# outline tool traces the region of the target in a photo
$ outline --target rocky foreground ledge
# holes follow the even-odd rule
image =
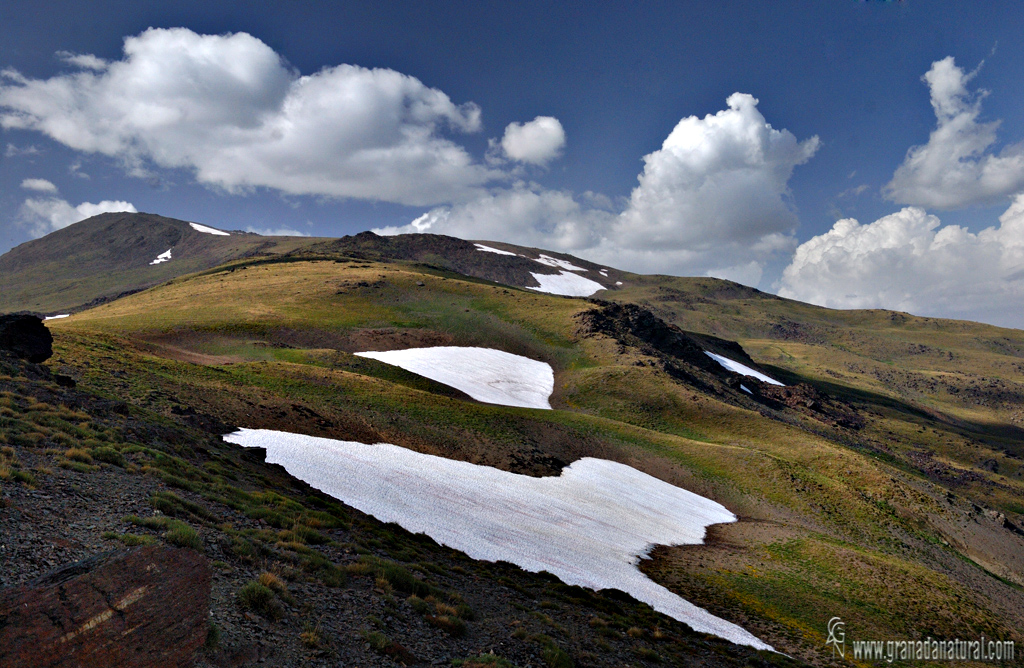
[[[211,574],[209,560],[193,550],[160,546],[148,546],[127,550],[115,550],[60,568],[23,585],[0,590],[0,665],[30,667],[114,666],[129,667],[175,667],[192,665],[194,653],[205,641],[208,629]]]

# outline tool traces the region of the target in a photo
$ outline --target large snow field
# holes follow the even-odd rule
[[[648,579],[637,567],[638,559],[654,545],[701,544],[708,525],[737,520],[724,506],[619,463],[593,458],[577,460],[557,477],[536,478],[416,452],[390,444],[366,444],[258,429],[242,429],[223,438],[244,447],[265,447],[268,463],[281,464],[289,473],[341,501],[386,522],[395,522],[413,533],[423,533],[478,560],[506,560],[534,573],[545,569],[567,584],[595,589],[616,588],[699,631],[764,650],[772,648],[742,628],[707,612]]]
[[[566,296],[581,297],[591,296],[598,291],[605,289],[601,284],[563,269],[558,275],[541,274],[530,272],[534,279],[539,283],[541,287],[531,287],[530,289],[551,294]]]
[[[189,225],[195,230],[199,232],[209,234],[221,236],[230,236],[229,233],[196,223],[190,222]]]
[[[516,256],[517,254],[515,253],[495,248],[478,243],[474,243],[474,246],[480,251],[493,253],[501,255]]]
[[[784,384],[771,378],[768,376],[747,366],[711,352],[705,351],[705,353],[725,368],[735,373],[742,375],[756,378],[767,383],[780,386],[784,386]]]
[[[377,352],[359,352],[355,355],[379,360],[455,388],[482,402],[517,407],[550,409],[549,398],[554,388],[553,371],[549,364],[506,352],[487,348],[444,346]]]

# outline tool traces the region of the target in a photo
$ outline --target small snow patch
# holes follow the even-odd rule
[[[722,366],[732,372],[742,375],[756,378],[767,383],[780,386],[784,386],[784,384],[775,380],[764,374],[742,364],[716,354],[706,351],[703,351]]]
[[[230,236],[229,233],[196,223],[190,222],[189,225],[195,230],[199,232],[209,234],[221,236]]]
[[[44,320],[62,319],[70,316],[70,314],[60,314],[58,315],[48,316],[44,317]]]
[[[508,251],[498,249],[491,247],[478,243],[474,243],[474,247],[475,245],[479,251],[494,253],[499,255],[516,256],[516,254]]]
[[[600,275],[607,278],[608,276],[607,269],[603,269],[599,271]]]
[[[740,386],[741,390],[747,392],[748,394],[752,394],[751,390],[744,385],[742,383]]]
[[[168,249],[168,250],[161,254],[155,259],[148,264],[154,265],[171,260],[172,249]]]
[[[557,275],[530,273],[541,286],[528,288],[530,289],[556,295],[579,297],[586,297],[606,288],[599,283],[564,270]]]
[[[623,283],[622,281],[618,281],[614,284],[617,286],[623,285]]]
[[[548,399],[554,388],[554,375],[549,364],[506,352],[487,348],[443,346],[379,352],[359,352],[354,354],[387,363],[455,388],[481,402],[516,407],[551,409]]]
[[[565,583],[597,590],[615,588],[696,630],[759,649],[772,648],[739,626],[710,614],[647,578],[636,566],[653,545],[701,544],[708,525],[737,521],[735,515],[720,504],[616,462],[586,457],[564,468],[560,476],[539,478],[420,453],[383,442],[374,445],[258,429],[240,429],[223,440],[245,447],[266,449],[266,462],[281,465],[294,477],[384,522],[395,522],[412,533],[424,533],[441,543],[482,561],[507,560],[530,572],[548,571]]]
[[[586,269],[575,265],[565,260],[562,260],[542,254],[541,253],[540,258],[533,260],[544,265],[570,271],[586,271]]]

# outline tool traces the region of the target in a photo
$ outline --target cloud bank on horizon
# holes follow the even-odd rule
[[[161,169],[182,169],[213,190],[236,195],[266,188],[283,194],[387,202],[426,208],[425,213],[405,225],[379,228],[378,233],[430,232],[549,248],[633,271],[716,276],[758,286],[769,263],[787,265],[774,288],[782,295],[829,306],[898,308],[928,315],[974,318],[1024,328],[1024,315],[1018,315],[1024,267],[1018,244],[1024,183],[1024,141],[996,150],[998,121],[982,121],[981,104],[988,91],[969,89],[977,70],[967,73],[950,57],[934,62],[925,77],[937,123],[926,144],[912,147],[881,193],[904,209],[867,224],[844,218],[827,232],[800,243],[788,183],[795,169],[811,160],[822,144],[817,136],[799,138],[768,123],[752,94],[733,93],[718,113],[682,118],[660,147],[643,157],[643,168],[628,200],[617,203],[598,193],[547,189],[537,181],[565,151],[568,136],[560,120],[550,115],[508,125],[478,158],[459,139],[483,132],[482,111],[474,102],[457,103],[413,77],[393,70],[344,64],[301,75],[267,44],[249,34],[204,35],[180,28],[151,29],[125,39],[123,58],[111,62],[89,54],[57,54],[73,70],[37,80],[9,68],[0,72],[0,128],[36,131],[76,151],[107,156],[119,162],[128,175],[146,177]],[[71,204],[44,178],[32,178],[21,184],[29,192],[18,218],[36,237],[98,212],[136,209],[129,201]],[[1012,200],[998,224],[976,233],[946,225],[927,211],[955,209]]]
[[[912,147],[884,191],[895,202],[915,204],[864,226],[854,219],[840,219],[831,230],[800,245],[780,281],[778,295],[835,308],[888,308],[926,315],[976,320],[1024,329],[1024,314],[1019,307],[1024,299],[1024,142],[1010,145],[997,155],[991,152],[998,121],[978,124],[984,90],[972,95],[965,87],[977,71],[967,74],[950,57],[934,62],[925,77],[938,124],[926,145]],[[1013,197],[1009,208],[1000,216],[999,223],[974,233],[959,225],[942,225],[939,218],[926,212],[925,208],[951,209],[1008,198]]]

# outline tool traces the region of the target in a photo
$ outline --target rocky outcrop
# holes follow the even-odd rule
[[[44,362],[52,356],[52,336],[39,317],[28,314],[8,314],[0,316],[0,350],[34,363]]]
[[[192,550],[160,546],[108,552],[61,568],[24,585],[0,590],[0,665],[12,668],[102,666],[139,667],[181,667],[191,665],[194,652],[204,643],[208,628],[211,570],[207,558]]]

